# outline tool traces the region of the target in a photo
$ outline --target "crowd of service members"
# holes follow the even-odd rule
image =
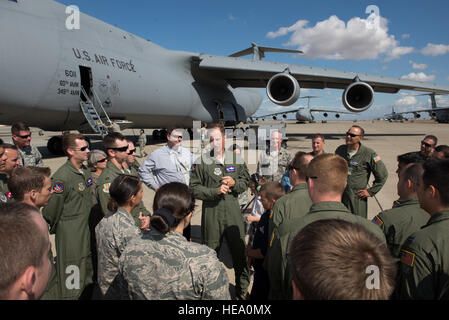
[[[62,146],[68,160],[54,173],[43,166],[41,153],[31,144],[31,131],[24,123],[16,123],[11,128],[13,144],[0,144],[0,242],[0,299],[156,299],[213,300],[246,299],[256,300],[281,299],[447,299],[449,295],[449,161],[449,146],[437,144],[437,138],[430,134],[421,141],[420,150],[398,155],[398,198],[389,209],[381,212],[371,221],[367,219],[367,199],[376,195],[386,182],[388,173],[380,156],[362,142],[365,132],[360,126],[352,126],[346,133],[346,143],[331,153],[325,153],[325,137],[319,133],[312,137],[312,153],[298,152],[293,156],[282,146],[282,134],[278,131],[272,132],[270,148],[259,155],[256,173],[250,176],[237,145],[225,150],[226,137],[222,125],[212,124],[202,131],[202,142],[210,141],[199,162],[195,160],[189,150],[181,146],[183,129],[168,129],[166,145],[154,151],[139,165],[134,144],[118,132],[112,132],[103,139],[103,150],[90,150],[84,135],[71,133],[63,135]],[[201,244],[191,241],[190,222],[197,198],[202,200]],[[235,274],[235,287],[231,291],[227,273],[217,256],[225,240],[230,250]],[[142,204],[143,184],[155,191],[152,213]],[[48,233],[55,235],[56,258],[52,253]],[[146,136],[141,132],[139,146],[145,155]],[[375,177],[372,186],[368,184],[371,174]],[[249,202],[248,187],[254,196]],[[252,291],[247,292],[252,278]]]

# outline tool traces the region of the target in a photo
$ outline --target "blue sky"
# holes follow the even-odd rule
[[[168,49],[224,55],[228,55],[246,48],[253,42],[265,46],[305,50],[306,54],[302,56],[269,52],[265,60],[383,75],[399,78],[421,79],[443,85],[449,85],[449,20],[447,16],[449,9],[449,0],[409,1],[363,1],[357,0],[333,1],[288,0],[270,1],[261,0],[229,1],[208,0],[176,1],[172,0],[158,1],[131,0],[124,2],[100,0],[65,0],[60,2],[66,5],[77,5],[82,12],[156,43]],[[343,119],[376,118],[390,112],[393,104],[397,112],[429,107],[429,97],[415,97],[416,92],[402,91],[396,95],[376,94],[375,104],[367,111],[357,116],[342,116]],[[311,101],[311,106],[338,109],[343,109],[340,90],[303,90],[301,95],[316,95],[321,97]],[[380,19],[377,31],[373,34],[366,30],[366,22],[374,17],[365,12],[368,5],[375,5],[379,10]],[[275,106],[266,100],[256,114],[290,109]],[[442,106],[449,106],[449,96],[439,96],[437,102]],[[294,106],[305,106],[308,100],[300,99]]]

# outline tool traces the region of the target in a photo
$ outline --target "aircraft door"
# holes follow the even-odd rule
[[[216,105],[217,110],[218,114],[218,120],[219,122],[224,124],[225,125],[233,125],[238,123],[242,121],[245,121],[246,115],[242,107],[237,106],[233,103],[227,102],[222,103],[221,101],[215,100],[213,101]]]
[[[81,86],[85,91],[91,101],[93,97],[92,92],[93,83],[92,72],[91,68],[82,66],[79,66],[80,70]],[[85,102],[87,101],[86,97],[81,93],[81,99]]]

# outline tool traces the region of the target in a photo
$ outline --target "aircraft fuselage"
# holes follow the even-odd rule
[[[111,118],[132,121],[131,127],[142,128],[156,128],[173,126],[192,127],[193,119],[208,122],[224,120],[246,121],[247,117],[256,112],[262,101],[262,96],[259,89],[241,88],[233,89],[226,82],[203,73],[195,73],[195,65],[199,58],[199,53],[194,53],[168,50],[148,41],[81,13],[80,30],[68,30],[65,23],[68,16],[65,11],[66,7],[55,2],[28,1],[0,1],[0,41],[2,48],[0,55],[0,124],[9,124],[18,121],[47,130],[75,130],[87,122],[80,109],[81,88],[98,97]]]

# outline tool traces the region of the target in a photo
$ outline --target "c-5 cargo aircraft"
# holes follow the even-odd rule
[[[407,119],[402,116],[403,112],[398,113],[394,111],[394,106],[392,106],[392,113],[390,114],[386,114],[384,115],[386,120],[388,120],[390,122],[394,121],[398,121],[403,122],[404,120],[406,121]]]
[[[355,113],[334,110],[316,109],[310,107],[310,99],[319,97],[315,96],[305,96],[298,99],[308,99],[307,107],[299,107],[294,110],[289,110],[265,115],[257,116],[252,116],[251,119],[256,120],[262,119],[263,120],[268,117],[270,117],[274,120],[277,120],[279,115],[281,115],[283,119],[287,119],[287,114],[291,113],[295,113],[295,117],[299,123],[303,123],[307,122],[312,123],[315,119],[312,113],[317,112],[321,113],[326,119],[329,113],[334,113],[336,118],[339,119],[341,114],[349,114],[353,115]]]
[[[436,99],[435,97],[436,93],[430,93],[421,95],[429,95],[431,100],[431,108],[424,109],[420,109],[397,113],[396,112],[397,115],[408,114],[413,114],[414,118],[418,119],[419,118],[421,117],[421,113],[428,113],[430,117],[440,123],[448,123],[449,121],[449,107],[437,107]]]
[[[258,88],[266,88],[268,97],[277,105],[288,106],[296,102],[300,93],[300,87],[318,89],[331,88],[343,90],[342,103],[350,112],[360,112],[366,110],[374,103],[374,92],[397,93],[400,89],[439,93],[449,93],[449,87],[426,83],[344,71],[338,71],[321,68],[261,61],[265,51],[274,51],[257,45],[236,55],[253,52],[253,59],[168,50],[132,34],[84,14],[80,14],[80,29],[68,28],[66,6],[51,0],[0,0],[0,123],[8,125],[20,120],[30,126],[52,131],[68,130],[91,131],[104,134],[111,121],[121,122],[122,128],[165,128],[171,126],[191,128],[194,120],[209,122],[222,121],[226,124],[244,122],[257,111],[262,101],[262,95]],[[52,152],[60,142],[60,137],[54,137],[46,144]]]

